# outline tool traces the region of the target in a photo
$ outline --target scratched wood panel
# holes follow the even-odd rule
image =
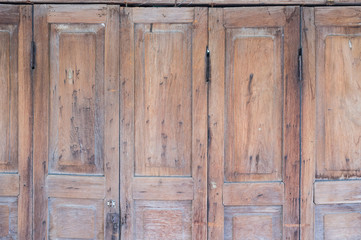
[[[247,206],[229,207],[225,207],[224,231],[224,240],[232,240],[255,239],[282,239],[282,210],[280,206],[263,206],[265,207],[257,206]]]
[[[102,5],[82,6],[77,5],[65,6],[38,5],[34,7],[35,24],[34,35],[38,51],[36,57],[37,68],[34,73],[34,88],[35,94],[34,114],[34,239],[117,239],[119,234],[119,133],[119,109],[119,56],[117,51],[119,35],[119,7]]]
[[[359,16],[355,13],[360,11],[361,7],[350,7],[321,8],[306,8],[303,15],[304,35],[304,77],[302,103],[303,114],[302,147],[302,188],[301,221],[302,225],[301,238],[308,239],[361,239],[361,234],[359,230],[360,222],[360,179],[361,174],[359,138],[361,133],[360,122],[360,93],[359,85],[361,30],[359,26]]]
[[[73,199],[64,199],[60,198],[58,199],[49,198],[49,231],[49,239],[104,239],[104,208],[105,203],[101,200]]]
[[[161,200],[193,200],[194,191],[193,182],[191,178],[184,179],[180,178],[152,178],[142,179],[136,178],[133,183],[133,198],[136,199]]]
[[[315,194],[315,204],[329,204],[352,203],[361,203],[361,186],[360,181],[330,181],[328,182],[317,182],[314,184]]]
[[[136,44],[135,59],[135,68],[139,70],[135,72],[135,115],[136,119],[135,126],[135,174],[140,176],[144,175],[153,176],[191,176],[191,122],[192,118],[191,97],[191,46],[191,24],[149,24],[135,24],[135,40]]]
[[[225,170],[226,180],[231,182],[244,181],[271,180],[281,180],[282,152],[282,114],[283,98],[282,66],[281,62],[282,56],[281,47],[283,30],[279,28],[268,29],[262,28],[244,28],[240,29],[226,29],[226,36],[226,87],[226,117]]]
[[[18,204],[17,197],[0,197],[0,239],[18,239]]]
[[[284,184],[279,182],[272,183],[225,183],[223,191],[223,204],[226,206],[253,205],[282,205],[284,197]]]
[[[85,26],[74,24],[51,24],[50,37],[51,48],[50,57],[53,61],[50,64],[50,71],[51,79],[50,86],[52,90],[50,94],[51,107],[50,108],[50,150],[49,173],[69,173],[102,174],[104,166],[104,158],[103,154],[104,136],[103,126],[104,116],[104,83],[103,75],[104,69],[104,27],[100,25],[89,25]]]
[[[341,239],[360,239],[361,234],[361,230],[360,226],[361,222],[361,204],[340,204],[338,205],[318,205],[315,209],[315,239],[328,239],[332,240]]]
[[[31,226],[32,218],[31,213],[32,205],[31,196],[32,198],[31,171],[32,159],[31,155],[32,135],[32,102],[30,61],[31,23],[32,19],[31,14],[31,6],[15,5],[4,5],[0,4],[0,239],[31,239]]]
[[[298,239],[299,229],[299,131],[300,125],[299,110],[299,86],[297,72],[297,57],[299,42],[299,7],[261,7],[259,8],[236,8],[210,9],[209,21],[210,25],[209,42],[211,54],[211,78],[209,94],[209,141],[208,234],[208,239]],[[282,224],[273,225],[271,220],[266,217],[253,217],[249,219],[251,225],[242,222],[249,218],[236,216],[238,209],[246,206],[253,207],[263,205],[282,207]],[[251,227],[252,223],[262,225],[265,231],[256,231]],[[266,211],[266,208],[258,207],[259,211]]]
[[[146,8],[124,8],[122,11],[121,42],[129,42],[129,45],[121,44],[121,143],[122,160],[121,164],[122,220],[122,239],[205,239],[207,235],[206,224],[207,144],[207,84],[205,80],[205,53],[207,41],[207,8],[186,8],[176,9],[159,8],[155,10]]]
[[[135,240],[152,239],[166,240],[171,239],[192,239],[192,224],[191,205],[191,201],[166,201],[160,202],[147,200],[149,201],[135,201],[136,211],[135,226],[137,230],[133,239]]]
[[[17,92],[18,84],[18,78],[17,74],[18,70],[18,63],[17,65],[18,55],[18,24],[8,24],[0,26],[0,40],[1,44],[0,49],[0,172],[17,172],[18,168],[18,90]]]
[[[340,178],[361,177],[361,161],[359,161],[361,153],[359,145],[361,132],[360,124],[361,110],[361,91],[358,87],[361,67],[360,63],[361,39],[358,35],[360,32],[360,28],[349,31],[351,29],[339,29],[340,31],[322,28],[320,31],[321,39],[318,43],[320,47],[319,52],[320,61],[324,62],[324,66],[318,65],[319,76],[317,80],[319,81],[318,98],[320,101],[318,105],[319,112],[317,117],[318,121],[317,128],[324,130],[318,134],[320,150],[317,157],[317,174],[319,178]]]

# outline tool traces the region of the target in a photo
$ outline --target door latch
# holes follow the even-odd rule
[[[107,206],[111,208],[116,208],[116,202],[113,200],[108,200],[107,202]]]
[[[120,219],[119,218],[119,214],[117,213],[108,213],[107,216],[107,226],[111,227],[111,225],[113,229],[112,232],[115,233],[116,233],[119,227],[119,223]]]

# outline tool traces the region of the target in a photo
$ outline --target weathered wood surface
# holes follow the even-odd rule
[[[302,198],[301,209],[301,239],[359,239],[361,235],[359,230],[360,223],[361,183],[359,179],[361,175],[361,167],[359,142],[361,133],[360,124],[360,100],[361,92],[359,86],[360,58],[360,7],[321,7],[317,8],[304,8],[302,19],[303,23],[304,77],[302,92],[302,173],[301,194]]]
[[[121,44],[120,80],[121,84],[120,112],[121,118],[121,176],[122,239],[205,239],[207,235],[207,189],[207,84],[205,80],[205,63],[204,59],[207,41],[207,16],[208,12],[206,8],[152,9],[146,8],[123,8],[121,12],[121,25],[120,42],[130,44]]]
[[[112,223],[112,216],[119,214],[119,66],[119,6],[103,5],[36,5],[34,14],[35,20],[35,42],[37,46],[36,67],[34,77],[35,87],[34,124],[34,239],[61,238],[78,238],[107,239],[118,238],[119,228]]]
[[[31,19],[31,6],[15,5],[0,5],[0,6],[0,124],[0,239],[32,239],[32,233],[32,162],[31,149],[32,145],[32,89],[30,64]]]
[[[83,1],[79,0],[3,0],[2,3],[21,3],[25,4],[36,3],[70,3],[68,4],[87,3],[120,4],[123,6],[151,6],[164,5],[172,7],[184,6],[188,7],[194,5],[214,6],[241,5],[287,5],[325,5],[329,6],[336,5],[334,6],[345,4],[361,4],[361,0],[87,0]]]
[[[299,170],[300,88],[297,73],[297,54],[299,45],[299,7],[261,7],[259,8],[236,8],[210,9],[209,18],[210,23],[209,44],[212,55],[211,62],[211,79],[209,93],[209,123],[208,218],[209,239],[237,239],[237,232],[242,220],[237,217],[238,210],[248,205],[260,212],[253,217],[252,222],[261,222],[266,221],[261,213],[265,209],[261,205],[276,206],[283,206],[282,214],[276,218],[282,218],[283,225],[270,223],[271,235],[253,231],[251,227],[245,228],[246,236],[250,238],[277,238],[281,235],[272,235],[272,231],[281,232],[283,239],[299,239]]]

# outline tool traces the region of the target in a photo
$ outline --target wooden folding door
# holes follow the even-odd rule
[[[361,239],[361,120],[361,23],[360,7],[324,7],[322,8],[304,8],[303,15],[304,79],[302,94],[302,171],[301,234],[301,239]]]
[[[298,49],[300,45],[299,24],[300,12],[298,7],[258,7],[254,8],[227,8],[209,9],[209,42],[211,54],[211,77],[209,93],[209,129],[208,216],[208,239],[298,239],[299,235],[299,104],[298,60]]]
[[[121,93],[120,104],[120,127],[121,141],[120,145],[121,173],[121,239],[152,239],[163,240],[176,239],[205,239],[207,232],[206,222],[207,210],[206,188],[207,180],[207,87],[205,76],[205,54],[207,42],[207,8],[125,8],[121,10],[120,89]]]
[[[34,112],[34,239],[118,239],[119,189],[119,43],[119,6],[104,5],[35,5],[34,17],[36,53],[36,66],[34,78],[35,107]]]
[[[31,239],[31,233],[31,133],[32,115],[31,105],[31,82],[30,78],[31,74],[30,64],[31,28],[31,6],[11,5],[0,5],[0,239]]]

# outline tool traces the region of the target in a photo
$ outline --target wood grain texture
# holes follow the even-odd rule
[[[316,130],[316,162],[317,166],[316,171],[316,178],[325,180],[357,178],[361,176],[359,157],[361,153],[358,146],[360,134],[359,121],[360,109],[358,101],[360,93],[357,80],[359,73],[359,56],[357,52],[361,50],[358,45],[359,39],[359,27],[341,26],[325,26],[316,28],[316,33],[318,37],[315,40],[316,50],[315,54],[316,58],[316,71],[315,75],[316,81]]]
[[[316,133],[315,129],[316,123],[316,87],[315,70],[316,72],[315,43],[314,8],[303,8],[302,15],[302,36],[303,58],[303,71],[301,112],[302,120],[301,136],[302,142],[301,154],[302,158],[301,165],[301,213],[301,239],[314,239],[314,197],[313,186],[315,175],[316,147]]]
[[[304,8],[302,19],[303,23],[304,71],[304,80],[302,90],[302,157],[301,194],[302,198],[301,211],[301,239],[356,239],[360,237],[359,229],[354,226],[359,225],[359,207],[360,183],[357,179],[360,175],[358,138],[360,134],[358,119],[359,109],[359,91],[357,85],[359,62],[359,39],[358,14],[359,8],[338,7],[334,8]],[[336,181],[340,179],[352,179],[356,179],[351,181]],[[315,178],[323,180],[315,182]],[[337,19],[331,15],[336,15]]]
[[[348,5],[355,4],[355,5],[361,2],[358,0],[87,0],[85,1],[75,0],[13,0],[4,0],[3,3],[7,3],[26,4],[33,3],[37,4],[44,3],[58,3],[65,4],[63,3],[76,4],[86,3],[93,4],[97,3],[110,4],[120,4],[130,6],[138,6],[136,7],[147,6],[168,5],[172,7],[175,6],[187,6],[187,7],[191,6],[200,5],[213,7],[214,6],[223,6],[227,5],[231,6],[258,5],[309,5],[334,6],[348,4]]]
[[[283,204],[282,216],[283,220],[282,239],[299,239],[299,167],[300,91],[297,73],[297,56],[299,44],[299,7],[263,7],[258,9],[250,8],[230,8],[210,10],[210,39],[212,79],[209,94],[209,181],[209,208],[208,213],[209,239],[222,239],[227,235],[224,224],[225,215],[222,203],[235,205],[256,204]],[[253,197],[253,193],[242,198],[237,192],[243,183],[252,186],[250,182],[282,180],[285,186],[274,193],[278,196],[274,199],[266,185],[270,183],[257,183],[257,194]],[[254,200],[261,194],[268,196],[261,200]],[[256,17],[249,17],[253,12]],[[213,155],[216,160],[212,161]],[[262,189],[266,192],[258,191]]]
[[[225,183],[223,191],[223,204],[226,206],[241,206],[248,205],[252,206],[263,205],[283,205],[284,193],[284,184],[281,182],[277,183]]]
[[[59,199],[49,198],[49,239],[69,239],[73,238],[84,239],[104,239],[104,202],[101,200],[78,199],[60,198]]]
[[[18,103],[19,97],[18,93],[19,81],[18,74],[20,69],[18,65],[19,37],[19,23],[7,23],[1,26],[0,39],[2,43],[0,50],[0,60],[1,64],[0,71],[1,76],[0,81],[1,90],[0,91],[0,168],[0,172],[16,173],[18,170],[19,159],[18,158],[18,145],[19,141],[18,130],[18,120],[19,114]]]
[[[226,28],[231,28],[252,27],[260,27],[258,26],[267,27],[275,27],[284,26],[286,23],[286,19],[287,15],[282,7],[259,7],[255,8],[250,8],[242,14],[236,14],[240,11],[236,8],[224,8],[224,23]]]
[[[120,143],[119,130],[120,125],[119,118],[119,113],[120,105],[119,101],[120,97],[120,84],[119,80],[120,66],[119,68],[120,60],[120,41],[119,37],[120,31],[120,11],[119,6],[113,5],[107,5],[107,18],[106,22],[107,26],[105,30],[105,52],[104,56],[105,60],[104,72],[105,84],[105,98],[104,102],[105,106],[104,128],[104,165],[104,171],[106,178],[105,198],[108,200],[115,200],[115,207],[108,209],[107,214],[107,220],[105,238],[113,238],[118,239],[120,236],[120,221],[119,217],[120,213],[120,184],[119,180],[120,168],[120,153],[119,147]],[[117,217],[117,227],[109,221],[109,217],[112,214]]]
[[[224,85],[225,77],[225,71],[224,67],[225,59],[225,34],[223,25],[224,21],[223,16],[223,9],[217,8],[209,9],[209,40],[209,49],[212,54],[211,63],[211,78],[208,93],[208,102],[209,106],[208,115],[208,196],[208,239],[223,239],[224,233],[224,209],[222,201],[223,195],[224,171],[224,159],[223,155],[224,149],[224,142],[221,136],[224,134],[224,123],[225,123],[223,110],[224,106],[225,90]]]
[[[35,200],[34,205],[34,239],[59,238],[89,238],[104,239],[119,238],[119,229],[117,219],[119,212],[119,122],[118,118],[119,100],[119,41],[119,10],[117,6],[94,5],[90,6],[70,5],[65,7],[48,5],[35,6],[35,38],[37,46],[41,46],[42,51],[37,52],[37,62],[41,67],[36,68],[34,76],[36,97],[34,115],[34,130],[40,134],[34,134],[34,154],[36,158],[34,165]],[[83,231],[88,224],[68,226],[53,213],[49,199],[67,202],[68,210],[60,214],[74,218],[78,215],[94,220],[94,235],[89,235]],[[70,206],[74,202],[80,202],[79,198],[90,204],[97,202],[87,210]],[[108,201],[114,201],[114,206],[108,205]]]
[[[18,232],[25,232],[25,229],[19,231],[18,222],[22,215],[21,212],[19,215],[18,208],[18,204],[17,197],[0,197],[0,238],[5,240],[10,239],[18,239],[20,233]]]
[[[191,176],[191,169],[192,105],[191,99],[192,85],[191,68],[192,70],[191,53],[192,46],[191,37],[191,25],[181,24],[135,24],[135,40],[136,44],[135,55],[135,68],[139,70],[135,72],[135,146],[135,176]]]
[[[137,200],[135,203],[135,226],[137,230],[132,239],[138,240],[147,239],[157,239],[161,240],[176,239],[198,239],[197,236],[192,236],[192,226],[191,201],[141,201]]]
[[[19,194],[19,175],[15,174],[1,174],[0,177],[0,196],[18,196]]]
[[[361,136],[360,121],[361,113],[360,96],[361,92],[358,86],[359,71],[361,66],[357,62],[359,61],[360,43],[361,38],[354,33],[348,33],[343,31],[339,33],[347,35],[336,36],[332,33],[319,34],[324,36],[322,42],[318,42],[323,49],[323,58],[321,55],[319,60],[324,61],[325,66],[318,66],[320,76],[319,79],[328,79],[319,81],[322,87],[319,88],[320,98],[323,98],[318,106],[320,114],[316,117],[320,119],[318,127],[325,132],[319,134],[319,138],[322,142],[317,161],[317,173],[320,178],[335,177],[343,177],[348,178],[352,176],[361,176],[361,161],[359,161],[361,153],[358,146]],[[321,118],[325,121],[321,123]],[[336,53],[338,57],[335,57]]]
[[[338,239],[359,239],[361,235],[361,231],[360,227],[361,221],[361,204],[333,204],[331,205],[320,205],[316,206],[315,211],[315,239],[329,239],[333,240]]]
[[[98,24],[89,24],[85,26],[77,24],[52,24],[50,28],[50,59],[52,59],[50,66],[50,85],[51,89],[50,98],[51,103],[50,110],[50,137],[49,144],[51,157],[49,163],[49,173],[92,174],[103,174],[104,170],[104,127],[103,123],[104,119],[104,81],[103,77],[104,73],[104,27]]]
[[[193,200],[193,180],[189,178],[184,178],[186,179],[180,178],[135,178],[133,182],[133,199],[147,200],[165,200],[169,201],[174,200]]]
[[[187,200],[187,215],[192,216],[190,229],[169,234],[177,240],[183,233],[186,238],[203,239],[207,236],[206,223],[206,211],[207,137],[207,85],[205,81],[205,61],[204,57],[207,41],[207,8],[190,8],[178,9],[177,15],[171,15],[175,10],[137,8],[131,9],[126,8],[122,10],[121,24],[121,42],[130,42],[130,45],[121,45],[121,128],[121,150],[123,159],[121,163],[122,201],[122,237],[126,239],[138,239],[138,232],[149,238],[166,239],[165,231],[169,230],[162,227],[153,230],[150,236],[138,229],[137,221],[140,217],[135,205],[141,199],[144,204],[152,203],[154,207],[163,205],[162,200],[172,200],[183,206]],[[169,220],[171,225],[169,229],[175,228],[178,220]],[[179,210],[168,208],[169,214],[174,214]],[[182,14],[182,17],[174,18]]]
[[[46,177],[48,170],[48,155],[47,151],[48,147],[48,139],[47,134],[49,130],[48,128],[49,106],[50,81],[47,80],[49,75],[49,42],[48,44],[49,35],[46,16],[47,12],[47,5],[36,5],[34,8],[34,34],[36,45],[37,46],[41,43],[42,48],[37,47],[36,62],[37,66],[42,66],[35,69],[33,76],[34,80],[34,104],[33,153],[33,173],[34,193],[33,206],[34,210],[33,223],[33,239],[48,239],[47,232],[47,226],[46,222],[48,211],[48,205],[46,193],[43,189],[46,189]]]
[[[327,7],[317,7],[319,8],[315,8],[315,25],[318,26],[360,26],[361,18],[360,14],[361,10],[361,8],[359,7],[331,7],[333,8]]]
[[[15,5],[0,5],[0,40],[1,44],[0,51],[0,209],[0,217],[1,221],[0,226],[0,239],[31,239],[32,219],[32,185],[31,178],[32,174],[31,170],[32,160],[31,156],[32,138],[32,88],[30,64],[31,18],[31,6]]]
[[[21,13],[19,10],[19,6],[14,5],[0,4],[0,17],[1,15],[0,23],[3,24],[14,24],[19,23],[20,19]]]
[[[136,23],[165,23],[169,22],[176,23],[192,23],[194,20],[194,9],[192,8],[182,8],[181,10],[176,8],[153,8],[151,12],[150,10],[146,8],[134,8],[133,11],[133,21]]]
[[[188,6],[194,4],[202,4],[210,6],[224,6],[231,5],[229,6],[246,5],[301,5],[305,4],[312,5],[325,5],[331,3],[338,4],[336,3],[358,2],[358,0],[336,0],[331,2],[326,0],[176,0],[176,5],[179,6]],[[133,0],[132,2],[139,3],[137,4],[144,2],[143,0]],[[257,21],[256,18],[255,21]]]
[[[102,23],[106,21],[107,17],[107,10],[106,6],[102,5],[89,5],[85,6],[67,5],[49,5],[47,16],[47,21],[50,23],[62,23],[66,22],[69,23]]]
[[[58,198],[74,198],[97,199],[103,199],[105,195],[105,177],[95,177],[97,178],[92,177],[74,176],[68,176],[65,180],[63,176],[56,175],[49,175],[47,178],[47,192],[49,197]]]
[[[134,214],[132,214],[134,207],[134,203],[132,193],[132,184],[134,169],[134,105],[134,51],[135,47],[134,44],[121,44],[125,42],[130,43],[134,43],[134,34],[133,11],[129,8],[121,8],[120,11],[120,88],[120,137],[120,152],[122,161],[120,163],[120,173],[121,179],[120,192],[122,193],[120,196],[121,230],[121,239],[130,239],[133,237],[134,219]]]
[[[249,28],[234,29],[234,25],[230,25],[230,29],[226,28],[226,80],[225,84],[226,90],[226,107],[225,112],[226,116],[225,149],[225,170],[226,180],[230,182],[253,181],[273,181],[282,179],[282,119],[283,103],[282,58],[282,28],[259,28],[255,29]]]
[[[20,177],[19,187],[20,189],[20,194],[18,198],[18,208],[19,216],[18,221],[19,231],[18,235],[20,239],[32,239],[32,233],[33,203],[33,183],[32,178],[33,174],[32,170],[33,160],[32,156],[33,145],[32,143],[33,137],[33,83],[31,77],[30,60],[31,50],[30,45],[32,34],[31,26],[32,22],[32,7],[27,5],[28,6],[19,6],[20,14],[21,16],[19,26],[19,37],[18,64],[19,68],[18,77],[18,82],[19,86],[18,91],[18,111],[19,115],[18,118],[19,126],[21,126],[18,131],[19,141],[19,147],[18,151],[19,165],[18,169]]]
[[[254,239],[282,239],[282,210],[281,206],[226,206],[225,208],[224,229],[224,240],[231,240]]]
[[[287,24],[284,31],[284,105],[283,140],[284,143],[283,158],[283,164],[284,174],[283,178],[285,185],[283,213],[283,222],[284,226],[283,231],[283,239],[299,239],[299,201],[299,190],[300,184],[299,180],[300,168],[300,136],[300,85],[297,73],[298,67],[298,49],[300,45],[300,10],[298,7],[292,8],[290,7],[285,10]]]
[[[192,117],[192,175],[194,183],[194,199],[192,203],[192,235],[194,239],[199,240],[207,239],[207,185],[208,157],[207,159],[208,145],[208,119],[207,115],[208,107],[208,84],[206,81],[206,62],[204,58],[205,54],[205,50],[208,43],[208,9],[199,7],[194,9],[194,20],[193,24],[194,28],[193,33],[192,48],[192,77],[193,81],[192,86],[192,106],[193,110]]]
[[[329,204],[350,203],[361,203],[361,186],[360,181],[331,181],[329,182],[316,182],[314,185],[315,204]]]

